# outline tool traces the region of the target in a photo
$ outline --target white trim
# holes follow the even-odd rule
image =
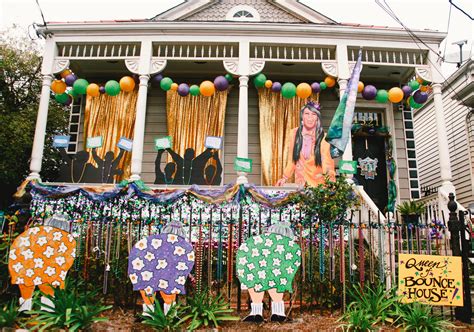
[[[184,2],[166,11],[155,16],[150,20],[170,20],[172,21],[185,18],[186,16],[190,16],[212,4],[218,1],[215,0],[185,0]]]
[[[250,6],[246,5],[237,5],[239,6],[235,6],[228,11],[225,19],[228,21],[235,21],[242,22],[242,21],[249,22],[247,21],[255,22],[259,22],[260,20],[260,15],[256,9]],[[251,17],[242,16],[238,17],[235,17],[236,14],[242,11],[247,12],[253,16]]]

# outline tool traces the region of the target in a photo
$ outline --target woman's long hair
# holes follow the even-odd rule
[[[318,118],[318,122],[315,128],[315,143],[314,147],[315,165],[320,167],[322,164],[321,153],[320,148],[321,142],[324,137],[324,131],[322,127],[320,109],[319,105],[312,102],[308,102],[308,103],[304,105],[300,111],[300,125],[296,133],[295,142],[293,149],[293,154],[292,158],[295,165],[299,159],[303,143],[303,137],[302,133],[303,127],[303,113],[305,109],[307,109],[316,114]]]

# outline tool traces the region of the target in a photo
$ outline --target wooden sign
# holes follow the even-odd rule
[[[68,148],[70,140],[70,136],[62,135],[55,135],[53,139],[53,147],[58,148]]]
[[[120,149],[124,150],[129,152],[132,151],[133,143],[133,141],[127,138],[123,137],[121,137],[117,145]]]
[[[170,136],[165,136],[167,137],[157,138],[155,140],[155,146],[156,150],[163,150],[168,148],[172,148],[172,137]]]
[[[206,148],[217,149],[221,149],[222,147],[222,137],[214,136],[207,136],[205,140],[205,146]]]
[[[102,146],[103,142],[102,136],[97,136],[95,137],[91,137],[87,138],[87,143],[86,147],[89,149],[90,148],[98,148]]]
[[[252,172],[252,159],[242,158],[236,157],[234,161],[234,170],[243,172],[250,173]]]
[[[398,292],[404,303],[419,302],[432,305],[447,306],[463,306],[462,262],[461,257],[451,256],[419,255],[413,254],[399,254],[399,277]]]

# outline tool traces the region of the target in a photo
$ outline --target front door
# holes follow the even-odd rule
[[[384,212],[388,202],[387,177],[385,146],[385,142],[386,138],[381,136],[363,135],[365,136],[353,136],[352,140],[353,144],[353,160],[358,162],[358,170],[355,178],[360,186],[361,184],[367,193],[378,207],[380,211]],[[373,159],[377,159],[376,167],[374,172],[375,163]],[[364,170],[364,163],[366,163]]]

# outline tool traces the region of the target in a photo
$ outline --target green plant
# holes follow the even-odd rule
[[[401,321],[400,326],[403,326],[405,331],[413,331],[420,332],[422,331],[437,332],[448,331],[455,326],[439,315],[432,313],[431,306],[416,302],[407,304],[398,303],[397,302],[395,310]]]
[[[331,181],[327,176],[324,183],[314,187],[306,186],[304,190],[294,195],[293,202],[295,203],[299,203],[308,220],[314,216],[317,216],[320,221],[324,223],[335,222],[341,222],[345,219],[347,211],[358,203],[358,199],[351,186],[344,177],[338,177],[335,181]]]
[[[18,299],[13,299],[8,303],[3,305],[0,312],[0,328],[7,327],[14,327],[16,326],[19,315],[17,303]]]
[[[393,324],[396,320],[395,306],[399,299],[394,290],[386,290],[384,284],[379,284],[377,285],[367,285],[363,289],[358,285],[350,289],[349,290],[349,295],[352,299],[352,301],[349,305],[346,313],[343,317],[344,320],[350,321],[362,317],[362,313],[366,316],[367,320],[371,322],[371,326],[374,326],[378,324]],[[357,311],[363,312],[358,314]]]
[[[155,301],[155,303],[153,307],[153,311],[147,313],[147,315],[140,315],[143,319],[142,323],[160,331],[173,331],[177,330],[182,323],[183,323],[179,317],[184,313],[185,307],[180,306],[179,304],[173,305],[171,307],[166,315],[164,313],[159,302]]]
[[[113,306],[104,306],[101,302],[96,299],[97,293],[93,292],[80,293],[72,287],[70,280],[66,280],[66,285],[64,289],[54,288],[54,296],[48,295],[43,295],[54,303],[54,308],[48,305],[42,304],[37,292],[33,302],[37,306],[42,306],[55,310],[51,312],[40,310],[29,312],[38,315],[32,320],[38,324],[36,328],[41,331],[59,328],[66,328],[70,331],[87,330],[93,323],[107,320],[107,318],[98,316],[103,312],[111,308]]]
[[[229,308],[229,303],[224,299],[222,295],[214,296],[204,289],[202,292],[198,293],[191,297],[188,297],[188,303],[185,316],[179,321],[182,323],[191,320],[191,322],[187,329],[194,330],[202,326],[208,327],[209,326],[219,327],[219,325],[222,321],[239,320],[240,318],[236,316],[227,315],[233,312],[233,310]]]
[[[373,325],[372,317],[370,313],[365,310],[362,310],[353,306],[349,307],[344,316],[337,321],[343,321],[344,319],[345,323],[340,325],[343,331],[370,331],[374,330]]]
[[[410,201],[405,201],[400,204],[397,206],[397,210],[402,216],[413,215],[418,215],[418,216],[422,215],[425,211],[425,206],[423,202],[421,201],[416,201],[412,200]]]

